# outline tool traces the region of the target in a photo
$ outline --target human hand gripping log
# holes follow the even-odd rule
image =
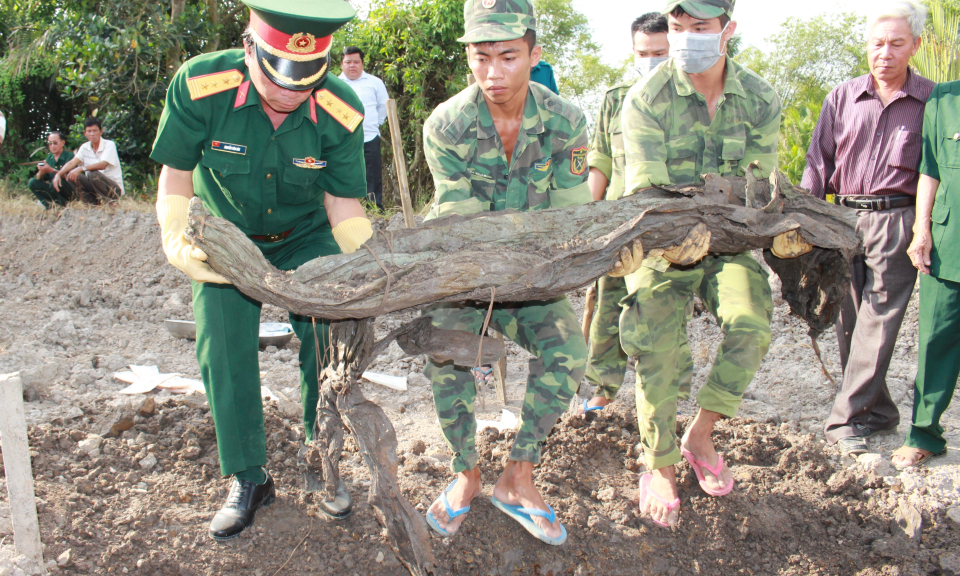
[[[612,271],[624,246],[634,252],[637,239],[649,256],[693,243],[697,249],[678,252],[705,254],[704,237],[711,253],[735,253],[764,248],[767,261],[782,280],[783,294],[795,314],[806,320],[814,337],[833,324],[848,285],[848,260],[861,250],[854,211],[827,203],[796,189],[776,172],[768,182],[747,178],[724,179],[710,173],[700,184],[657,189],[655,193],[631,196],[615,201],[526,213],[502,212],[444,218],[417,229],[379,232],[355,253],[314,259],[292,272],[282,272],[270,265],[250,240],[231,223],[208,214],[198,198],[191,201],[187,237],[208,255],[207,263],[248,296],[307,316],[333,320],[328,366],[322,375],[318,428],[311,459],[322,472],[328,496],[335,494],[338,483],[339,440],[330,432],[338,429],[340,417],[354,435],[371,473],[370,500],[400,561],[414,574],[426,574],[435,569],[424,520],[399,493],[396,481],[396,435],[383,410],[363,398],[355,383],[366,365],[395,338],[408,354],[430,354],[466,366],[474,365],[480,336],[439,330],[420,318],[374,344],[372,317],[440,302],[489,301],[494,288],[499,303],[551,299],[583,286]],[[815,249],[792,260],[773,257],[770,251],[775,237],[794,231]],[[502,342],[485,340],[483,363],[491,363],[503,354]]]

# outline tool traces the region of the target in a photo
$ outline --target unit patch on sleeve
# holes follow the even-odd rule
[[[327,161],[319,161],[312,157],[308,157],[304,159],[293,159],[293,164],[298,167],[302,168],[311,169],[321,169],[327,166]]]
[[[217,141],[213,141],[211,144],[211,149],[214,150],[236,154],[245,155],[247,147],[243,145],[233,144]]]
[[[363,115],[354,109],[327,89],[323,89],[315,93],[317,104],[336,120],[352,133],[363,122]]]
[[[570,170],[575,175],[581,175],[585,173],[587,168],[587,147],[581,147],[571,151],[571,161]]]
[[[192,100],[196,100],[222,92],[240,86],[243,80],[243,74],[238,70],[230,70],[222,72],[193,77],[187,80],[188,89]]]

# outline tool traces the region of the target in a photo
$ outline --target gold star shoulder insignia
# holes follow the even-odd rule
[[[243,80],[243,76],[238,69],[188,78],[187,83],[191,100],[198,100],[240,86]]]
[[[316,93],[316,98],[317,104],[333,118],[347,129],[351,134],[363,122],[363,115],[336,96],[327,89],[322,89]]]

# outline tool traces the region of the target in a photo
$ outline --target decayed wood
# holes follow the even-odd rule
[[[774,236],[797,228],[805,240],[818,247],[838,251],[844,259],[859,251],[854,212],[798,192],[787,182],[778,183],[771,198],[769,183],[739,179],[723,180],[711,174],[705,184],[656,190],[649,194],[581,206],[524,213],[502,212],[442,219],[419,229],[378,233],[356,253],[315,259],[292,272],[281,272],[268,263],[253,243],[229,222],[206,214],[199,199],[192,200],[188,236],[208,254],[208,263],[250,297],[308,316],[332,319],[365,318],[442,301],[484,301],[495,287],[497,301],[525,301],[556,297],[586,284],[611,270],[620,248],[639,238],[647,252],[679,245],[693,228],[702,222],[710,232],[710,251],[718,254],[770,248]],[[744,206],[749,183],[757,208]],[[786,261],[784,267],[801,266],[797,261]]]
[[[0,375],[0,436],[2,436],[2,453],[13,526],[16,553],[26,556],[42,573],[46,573],[43,560],[43,553],[39,530],[34,486],[23,403],[23,391],[19,373]]]

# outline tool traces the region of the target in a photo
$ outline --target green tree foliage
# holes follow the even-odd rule
[[[747,48],[736,59],[762,76],[774,86],[782,100],[783,112],[779,149],[781,169],[795,182],[799,182],[806,166],[805,155],[825,97],[838,84],[868,72],[862,18],[853,14],[821,15],[805,20],[791,18],[785,21],[778,33],[766,39],[771,49],[765,52],[753,47]]]
[[[956,0],[928,0],[929,17],[921,46],[911,63],[920,74],[938,83],[952,81],[960,79],[960,3]]]
[[[437,106],[466,87],[469,72],[463,44],[457,42],[464,28],[462,0],[374,0],[365,19],[356,19],[335,36],[334,61],[339,60],[343,47],[351,45],[360,47],[366,54],[364,70],[384,80],[389,96],[397,101],[404,150],[408,168],[408,176],[415,205],[422,206],[433,198],[433,182],[423,155],[422,144],[423,123]],[[395,181],[392,149],[384,146],[384,173],[394,176],[384,178],[385,193],[389,195]],[[387,142],[390,138],[389,131],[385,125],[381,133]],[[394,203],[400,203],[394,195]]]

